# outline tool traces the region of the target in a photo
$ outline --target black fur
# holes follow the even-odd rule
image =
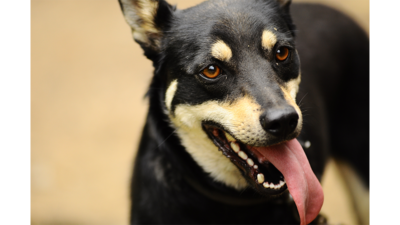
[[[304,115],[303,129],[297,139],[302,143],[309,139],[313,145],[305,151],[315,174],[320,180],[328,158],[332,155],[351,163],[363,179],[365,186],[369,185],[369,41],[365,33],[351,20],[339,12],[323,6],[306,4],[281,5],[276,1],[268,0],[236,1],[210,1],[188,9],[180,11],[161,0],[156,16],[155,25],[162,30],[161,49],[157,51],[141,43],[147,57],[153,61],[155,72],[148,93],[150,107],[136,159],[132,187],[131,224],[176,224],[180,223],[191,224],[221,223],[232,224],[299,224],[297,209],[287,193],[275,198],[266,198],[251,189],[239,192],[215,181],[198,166],[180,143],[165,114],[165,91],[171,81],[178,78],[180,86],[172,102],[172,110],[179,104],[195,105],[210,100],[234,99],[247,93],[255,97],[258,103],[264,107],[269,107],[282,97],[278,85],[297,77],[301,68],[302,80],[297,98]],[[272,52],[261,51],[259,38],[264,27],[280,30],[282,44],[293,49],[290,56],[290,64],[273,62]],[[228,63],[212,59],[208,48],[218,37],[232,47],[233,57]],[[217,64],[225,72],[216,80],[209,80],[198,73],[208,64]],[[226,7],[219,7],[219,2],[227,2]],[[264,96],[279,96],[272,100]],[[247,51],[238,46],[248,46]],[[294,50],[298,49],[299,59]]]

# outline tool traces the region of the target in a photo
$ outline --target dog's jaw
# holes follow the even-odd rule
[[[201,127],[201,122],[196,126],[191,128],[185,127],[175,128],[176,132],[187,152],[191,155],[198,165],[202,167],[205,172],[209,173],[212,178],[217,181],[238,190],[242,190],[248,187],[248,184],[244,178],[241,174],[240,170],[226,157],[222,153],[214,144],[203,130]]]
[[[301,225],[311,222],[318,214],[323,202],[323,192],[318,180],[312,170],[303,149],[295,138],[299,134],[293,133],[294,137],[289,137],[281,143],[273,143],[273,146],[255,147],[247,144],[229,134],[233,124],[238,121],[239,115],[246,120],[239,120],[242,124],[251,120],[251,115],[259,115],[256,110],[250,110],[240,105],[242,100],[246,102],[246,96],[232,103],[209,101],[199,105],[188,105],[180,104],[175,106],[174,113],[171,113],[171,102],[178,86],[177,80],[167,89],[165,103],[168,109],[168,115],[182,144],[198,164],[214,179],[238,190],[242,190],[250,186],[261,194],[268,196],[277,196],[288,188],[294,199],[300,215]],[[288,101],[295,102],[287,88],[282,90]],[[217,124],[215,129],[212,125],[206,124]],[[258,122],[254,127],[260,126]],[[239,109],[245,109],[242,113]],[[268,176],[264,173],[268,171]]]
[[[208,101],[198,105],[190,105],[182,104],[176,105],[172,112],[171,105],[178,88],[178,80],[173,80],[167,89],[165,96],[165,104],[166,108],[165,112],[169,117],[172,126],[180,139],[182,144],[198,165],[214,179],[230,187],[240,190],[247,188],[249,184],[241,171],[226,155],[222,154],[223,151],[217,146],[215,142],[203,128],[204,122],[212,122],[221,125],[223,131],[231,134],[237,139],[227,144],[241,143],[248,146],[266,146],[277,143],[271,143],[271,135],[265,132],[260,123],[261,107],[252,99],[247,95],[233,102]],[[266,188],[277,189],[284,187],[284,180],[278,180],[261,182],[263,174],[255,171],[254,177],[258,177],[260,184]],[[290,94],[286,98],[296,107],[301,119],[301,113]],[[296,130],[297,130],[291,138],[297,136],[301,129],[301,120]],[[292,88],[281,87],[284,93],[288,93],[293,92]],[[241,151],[239,157],[245,158],[243,150]]]
[[[177,107],[173,116],[171,112],[170,113],[172,99],[177,87],[177,82],[176,80],[171,83],[169,88],[167,89],[165,103],[167,108],[166,112],[171,120],[171,124],[186,150],[193,158],[199,166],[215,180],[228,186],[238,190],[242,190],[248,187],[248,184],[237,167],[226,157],[218,149],[218,148],[202,129],[202,121],[195,118],[192,113],[192,112],[197,110],[192,107],[183,105]],[[208,106],[198,106],[198,108],[208,108]]]
[[[213,142],[226,157],[242,171],[243,176],[247,179],[249,184],[260,193],[268,196],[279,194],[286,190],[285,181],[283,176],[271,163],[264,159],[260,160],[259,153],[257,156],[257,151],[254,151],[254,147],[246,145],[237,140],[218,126],[205,122],[203,124],[203,128]]]

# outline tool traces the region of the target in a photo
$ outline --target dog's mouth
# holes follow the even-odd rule
[[[284,192],[287,188],[286,182],[281,172],[269,161],[258,152],[256,147],[250,146],[242,143],[234,138],[228,133],[220,128],[216,125],[212,125],[204,124],[203,127],[210,138],[223,154],[231,160],[244,174],[244,176],[249,182],[259,193],[267,196],[276,195]]]
[[[203,122],[203,128],[209,137],[224,155],[232,161],[240,170],[250,185],[259,193],[265,196],[274,196],[280,194],[288,189],[296,204],[302,225],[310,223],[318,214],[322,206],[323,200],[323,194],[321,185],[312,170],[304,151],[298,141],[294,139],[271,146],[267,146],[259,147],[246,145],[233,137],[220,126],[211,122]]]

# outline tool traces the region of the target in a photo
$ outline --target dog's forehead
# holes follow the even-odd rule
[[[171,29],[173,34],[180,34],[179,37],[173,36],[183,42],[195,42],[199,44],[209,45],[218,39],[222,39],[226,42],[231,42],[230,44],[236,46],[241,46],[237,44],[253,43],[261,38],[264,30],[268,30],[285,39],[290,38],[290,32],[287,25],[280,15],[280,9],[275,0],[254,1],[252,0],[245,1],[235,0],[228,1],[222,0],[216,1],[207,1],[197,6],[179,12]]]
[[[276,43],[283,40],[293,42],[293,37],[286,22],[282,17],[280,8],[274,0],[257,1],[253,0],[245,1],[221,1],[208,1],[189,9],[177,12],[170,28],[166,33],[163,44],[163,62],[167,71],[166,86],[170,87],[172,81],[178,79],[179,84],[173,88],[168,102],[172,110],[176,104],[186,103],[195,104],[213,99],[233,99],[246,93],[251,95],[259,104],[264,105],[266,95],[271,96],[266,92],[275,91],[280,92],[278,87],[271,80],[279,82],[283,85],[283,80],[277,78],[278,72],[272,68],[269,58]],[[215,63],[224,71],[226,75],[235,79],[230,79],[226,82],[210,86],[202,83],[197,75],[207,66]],[[294,61],[292,70],[286,69],[292,78],[298,77],[298,62]],[[191,97],[194,89],[199,89],[201,94]],[[181,100],[172,101],[176,90]],[[203,93],[205,86],[209,92]]]

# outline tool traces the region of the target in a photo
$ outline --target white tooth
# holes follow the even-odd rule
[[[268,182],[264,182],[263,184],[264,188],[270,188],[270,186]]]
[[[225,132],[224,132],[226,137],[228,141],[233,142],[237,141],[229,134]]]
[[[285,183],[284,181],[280,181],[280,186],[283,187]]]
[[[263,183],[265,179],[264,175],[262,173],[258,173],[260,174],[257,174],[257,180],[259,184]]]
[[[258,169],[258,165],[254,165],[254,169]]]
[[[304,146],[307,150],[311,145],[311,142],[310,141],[306,141],[304,144]]]
[[[240,149],[239,145],[234,142],[231,142],[230,145],[234,152],[238,153],[240,150]]]
[[[279,189],[279,185],[274,185],[274,189]]]
[[[242,151],[239,151],[238,153],[239,157],[240,157],[245,160],[248,158],[247,154]]]
[[[247,163],[249,166],[253,166],[254,164],[253,160],[249,158],[247,159]]]

